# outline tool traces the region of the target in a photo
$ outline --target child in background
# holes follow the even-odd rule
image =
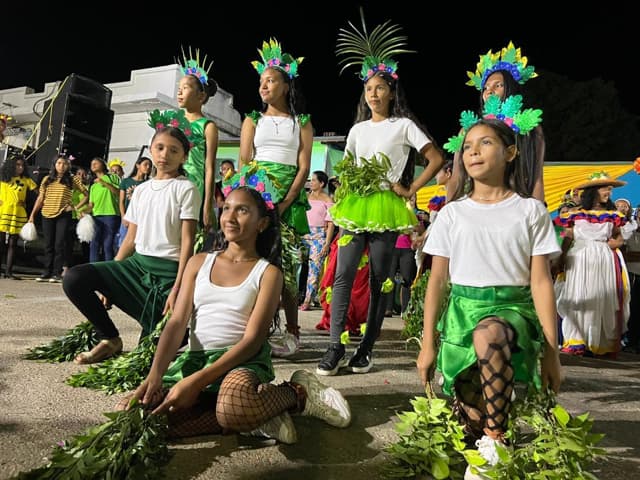
[[[13,274],[13,264],[18,236],[23,225],[27,222],[26,201],[28,192],[36,190],[38,186],[29,176],[25,168],[25,161],[23,155],[9,157],[2,165],[0,169],[0,266],[4,257],[4,250],[6,244],[6,267],[4,278],[16,280],[21,279]]]
[[[104,306],[113,304],[142,324],[142,336],[148,335],[166,312],[173,309],[181,284],[183,273],[188,260],[192,256],[200,199],[197,189],[182,173],[182,165],[186,160],[190,145],[183,131],[173,127],[161,127],[152,138],[151,152],[157,173],[153,179],[140,185],[134,190],[125,218],[129,225],[126,237],[114,260],[80,265],[70,268],[64,278],[63,287],[66,295],[78,309],[94,326],[101,341],[90,351],[81,353],[75,358],[75,363],[82,364],[97,363],[122,351],[122,342],[117,329]]]
[[[437,357],[437,367],[444,379],[443,392],[455,397],[454,404],[468,433],[480,438],[476,444],[481,455],[492,465],[499,460],[496,450],[496,443],[504,444],[515,380],[531,384],[539,389],[547,385],[557,392],[561,381],[557,337],[557,316],[548,257],[560,253],[550,217],[543,204],[511,185],[521,185],[517,163],[530,160],[519,155],[517,134],[503,121],[485,117],[470,125],[466,124],[458,144],[462,160],[459,190],[439,213],[427,238],[424,250],[433,256],[430,277],[424,302],[423,344],[417,362],[418,373],[424,385],[428,382]],[[451,292],[446,312],[441,318],[439,313],[450,278]],[[465,479],[485,479],[468,467]],[[523,125],[536,125],[536,118],[523,118]],[[504,119],[515,123],[516,112],[508,112]],[[436,329],[440,334],[440,349],[436,348]],[[541,370],[538,362],[542,352]]]
[[[136,162],[128,178],[123,178],[120,183],[119,202],[119,206],[120,214],[122,219],[119,232],[119,241],[118,248],[121,246],[125,239],[128,228],[128,223],[125,219],[126,212],[135,187],[149,179],[152,168],[152,161],[147,157],[141,155]]]

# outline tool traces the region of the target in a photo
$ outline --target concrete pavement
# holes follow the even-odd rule
[[[322,380],[342,391],[351,404],[353,424],[345,430],[333,428],[313,418],[294,417],[299,439],[297,444],[288,446],[235,435],[199,437],[171,445],[174,455],[166,470],[167,478],[174,479],[272,480],[305,479],[331,479],[370,480],[383,478],[382,466],[388,461],[382,449],[396,438],[393,428],[396,412],[409,409],[409,400],[422,392],[414,367],[416,352],[408,349],[400,335],[402,321],[396,317],[386,320],[374,353],[375,366],[369,374],[357,375],[341,371],[340,375]],[[85,368],[71,363],[45,364],[20,359],[28,347],[46,343],[83,320],[65,297],[60,285],[36,283],[33,275],[22,281],[0,280],[0,446],[0,479],[9,478],[21,471],[40,466],[54,444],[104,420],[101,412],[110,411],[122,395],[107,396],[100,392],[67,386],[64,382],[69,375]],[[622,354],[617,361],[562,357],[566,378],[559,400],[573,415],[589,411],[596,420],[594,431],[607,434],[601,445],[607,449],[609,456],[592,470],[601,479],[637,478],[640,469],[640,355]],[[300,368],[313,370],[328,341],[327,333],[314,330],[322,312],[316,310],[300,313],[303,349],[290,360],[275,359],[277,381],[288,379],[293,371]],[[127,350],[135,346],[139,332],[138,324],[114,307],[113,317],[120,330]]]

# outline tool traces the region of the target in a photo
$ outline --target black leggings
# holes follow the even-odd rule
[[[78,309],[93,325],[96,330],[98,337],[102,339],[107,339],[118,337],[119,333],[115,325],[109,316],[103,304],[95,292],[99,292],[109,298],[109,287],[92,264],[87,263],[75,266],[67,271],[63,279],[63,289],[68,298]]]

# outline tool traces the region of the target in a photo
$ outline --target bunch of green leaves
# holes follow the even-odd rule
[[[392,463],[385,467],[386,473],[389,478],[411,478],[427,475],[435,479],[462,479],[467,465],[464,456],[466,445],[464,441],[464,433],[463,429],[448,406],[446,400],[437,398],[429,386],[427,392],[427,397],[417,397],[411,400],[413,411],[399,413],[395,429],[400,437],[398,441],[386,447],[385,451],[391,455]]]
[[[401,333],[402,336],[408,339],[417,339],[420,344],[423,335],[424,315],[424,304],[426,292],[430,274],[430,270],[425,270],[414,282],[411,288],[410,299],[403,317],[405,325]],[[445,309],[449,299],[450,285],[448,283],[443,299],[440,311],[441,312]]]
[[[97,365],[90,366],[86,371],[77,373],[68,378],[66,383],[74,387],[84,387],[104,391],[109,395],[129,391],[138,387],[146,377],[150,370],[160,336],[171,313],[167,313],[163,319],[157,324],[153,332],[142,339],[137,347],[132,351],[117,357],[112,357]]]
[[[96,332],[91,323],[87,321],[80,324],[69,330],[62,336],[53,340],[48,344],[38,346],[29,349],[27,353],[23,355],[23,358],[29,360],[37,360],[54,363],[59,362],[72,361],[79,353],[91,350],[99,341]]]
[[[362,157],[361,156],[358,163],[352,152],[347,150],[343,159],[335,165],[334,170],[339,176],[340,185],[336,191],[334,199],[337,202],[343,199],[347,194],[354,194],[358,196],[366,196],[382,190],[380,185],[385,182],[390,183],[387,175],[391,168],[391,163],[389,159],[385,154],[381,153],[374,155],[369,159]]]
[[[168,429],[165,415],[152,415],[135,402],[128,411],[104,413],[109,420],[102,424],[91,428],[85,432],[73,437],[70,441],[62,443],[55,448],[47,465],[18,475],[15,480],[65,480],[69,479],[86,480],[100,479],[135,480],[155,479],[163,476],[162,467],[168,462],[170,455],[166,440]]]
[[[525,480],[552,480],[597,479],[587,469],[597,458],[605,456],[605,451],[595,445],[603,438],[603,434],[592,433],[593,421],[588,412],[578,416],[572,416],[556,401],[552,392],[536,393],[530,392],[524,400],[514,402],[507,437],[515,447],[511,453],[505,449],[497,450],[501,460],[497,465],[487,469],[483,468],[483,474],[488,478],[519,478]],[[466,451],[465,456],[470,465],[483,465],[484,461],[476,451]]]

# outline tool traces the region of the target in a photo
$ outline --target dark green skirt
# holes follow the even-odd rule
[[[529,287],[472,287],[457,285],[452,285],[448,306],[438,324],[437,329],[441,333],[437,367],[444,377],[443,392],[449,395],[453,395],[453,386],[458,375],[478,362],[473,343],[473,332],[478,323],[485,318],[494,316],[503,319],[510,324],[516,333],[516,346],[512,352],[512,365],[514,369],[516,382],[532,383],[540,390],[541,382],[539,361],[543,340],[542,329],[536,314]]]
[[[218,360],[230,347],[221,349],[192,351],[194,350],[187,350],[180,355],[169,367],[163,378],[163,386],[170,388],[181,380],[199,371],[208,367]],[[258,354],[234,369],[242,368],[253,371],[258,377],[261,383],[266,383],[270,382],[275,378],[271,358],[271,349],[267,341]],[[224,374],[205,388],[204,392],[217,393],[225,376]]]
[[[168,296],[177,276],[178,262],[134,253],[133,255],[121,261],[111,261],[99,262],[92,264],[109,287],[108,293],[111,303],[115,305],[140,323],[142,327],[141,338],[152,332],[156,325],[162,318],[162,312]]]

